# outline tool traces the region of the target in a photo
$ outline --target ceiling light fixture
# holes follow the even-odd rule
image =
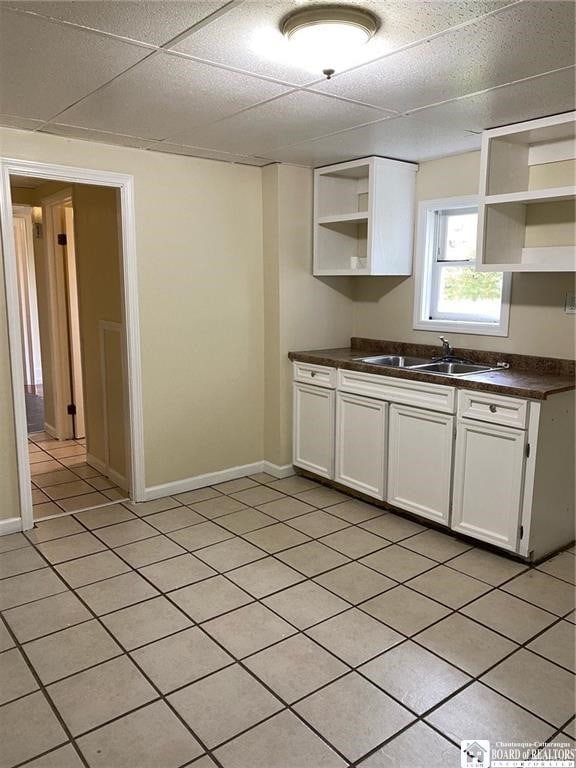
[[[379,27],[378,19],[374,14],[357,6],[343,5],[319,5],[300,9],[286,16],[281,23],[281,32],[302,54],[308,57],[312,56],[317,60],[322,62],[322,71],[329,80],[334,73],[337,60],[346,52],[369,41]]]

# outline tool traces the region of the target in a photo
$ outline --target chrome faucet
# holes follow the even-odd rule
[[[449,341],[443,336],[439,336],[439,338],[442,342],[442,358],[448,357],[452,357],[454,350]]]

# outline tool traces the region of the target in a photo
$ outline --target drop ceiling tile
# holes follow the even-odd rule
[[[416,119],[400,117],[386,120],[280,149],[269,151],[265,154],[275,161],[291,163],[313,167],[345,161],[366,156],[377,155],[411,161],[422,161],[438,157],[479,149],[480,145],[480,135],[456,130],[444,129]]]
[[[226,0],[203,0],[199,2],[182,1],[166,2],[146,0],[115,0],[111,2],[102,2],[102,0],[84,0],[80,2],[52,2],[48,0],[5,0],[8,7],[31,12],[47,17],[154,45],[162,45],[194,25],[226,4]]]
[[[126,147],[141,148],[148,146],[151,142],[147,139],[143,139],[131,136],[103,132],[55,123],[45,124],[41,131],[43,133],[48,133],[68,138],[72,138],[103,143],[113,145],[117,145]]]
[[[26,130],[34,130],[43,125],[44,121],[10,115],[0,115],[0,125],[4,127]]]
[[[433,107],[424,108],[416,111],[414,116],[440,126],[477,131],[576,109],[575,70],[571,69],[484,92]]]
[[[183,155],[198,158],[250,165],[261,166],[268,165],[275,162],[266,158],[241,155],[213,150],[200,147],[186,146],[182,146],[167,142],[154,142],[146,148],[152,151],[156,151],[170,154]]]
[[[2,87],[0,91],[0,113],[36,118],[48,119],[146,56],[149,52],[141,47],[49,21],[36,16],[11,12],[2,7],[0,25],[0,71],[2,75]]]
[[[316,86],[315,90],[353,99],[385,108],[404,111],[429,105],[574,64],[574,3],[564,1],[550,2],[526,2],[471,25],[335,77]]]
[[[268,149],[285,146],[321,136],[328,133],[381,119],[386,113],[376,109],[304,91],[297,91],[260,105],[216,123],[194,130],[186,130],[173,139],[181,144],[192,145],[245,154],[265,154]]]
[[[208,25],[193,32],[186,38],[175,45],[175,49],[205,60],[213,61],[296,84],[310,83],[321,76],[321,69],[331,64],[306,61],[296,57],[293,48],[280,33],[280,24],[285,15],[302,6],[301,0],[251,0],[232,9],[223,16]],[[381,19],[381,27],[369,43],[350,55],[340,56],[335,68],[340,69],[372,60],[394,49],[471,19],[506,4],[506,0],[469,1],[465,0],[419,2],[416,7],[413,0],[348,0],[375,13]]]
[[[169,54],[157,53],[101,90],[59,116],[59,122],[98,130],[159,140],[174,136],[186,127],[210,122],[224,117],[258,102],[279,95],[287,90],[284,86]]]

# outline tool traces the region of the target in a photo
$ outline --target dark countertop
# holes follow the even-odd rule
[[[510,365],[509,369],[453,377],[420,372],[403,368],[388,367],[359,362],[357,357],[381,354],[389,354],[422,357],[437,357],[440,353],[439,347],[359,338],[351,338],[351,347],[343,348],[289,352],[289,358],[293,360],[399,378],[418,380],[455,387],[538,400],[543,400],[552,394],[576,389],[575,370],[575,361],[463,349],[455,348],[454,355],[477,362],[494,365],[498,362],[506,362]]]

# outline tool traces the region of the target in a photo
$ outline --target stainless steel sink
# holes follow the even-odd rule
[[[460,362],[445,362],[439,361],[412,367],[414,371],[443,375],[454,376],[478,373],[482,373],[497,370],[493,367],[479,364]]]
[[[355,358],[356,361],[374,365],[379,365],[389,367],[397,367],[406,368],[424,365],[428,364],[432,362],[429,358],[410,357],[390,355],[382,355],[380,356],[372,356]]]

